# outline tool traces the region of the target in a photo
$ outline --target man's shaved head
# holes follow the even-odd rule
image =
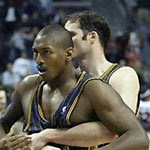
[[[68,48],[69,47],[73,47],[73,42],[70,34],[63,26],[56,24],[52,24],[54,25],[49,25],[43,28],[38,34],[36,38],[44,36],[47,36],[45,37],[49,39],[47,40],[50,40],[52,43],[57,45],[64,49]],[[59,46],[58,44],[59,42]]]

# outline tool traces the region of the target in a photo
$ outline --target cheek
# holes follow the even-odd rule
[[[52,71],[53,73],[56,72],[54,73],[59,72],[59,69],[60,71],[62,67],[63,69],[64,60],[61,56],[60,58],[58,58],[52,61],[48,64],[47,64],[51,73]]]
[[[33,60],[37,61],[36,60],[36,54],[33,54]]]
[[[73,40],[74,46],[75,51],[74,49],[75,53],[76,52],[80,49],[81,49],[81,45],[82,41],[78,39],[75,39]]]

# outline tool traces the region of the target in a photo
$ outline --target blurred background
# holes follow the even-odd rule
[[[24,77],[28,75],[37,73],[35,62],[32,59],[32,44],[35,37],[39,30],[50,23],[57,23],[62,24],[63,19],[66,15],[77,11],[90,10],[94,10],[98,12],[106,18],[110,24],[111,30],[111,38],[107,46],[105,53],[108,60],[112,62],[116,62],[127,65],[133,67],[136,71],[139,77],[140,83],[140,114],[139,119],[145,129],[149,134],[150,128],[150,68],[149,70],[150,62],[150,0],[0,0],[0,115],[3,114],[6,108],[11,101],[11,95],[15,87]]]

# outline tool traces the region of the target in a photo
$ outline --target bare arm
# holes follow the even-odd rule
[[[87,97],[90,101],[93,108],[97,116],[108,129],[113,132],[119,135],[119,137],[110,144],[109,145],[102,148],[101,150],[117,150],[147,150],[148,144],[148,139],[143,129],[133,113],[123,102],[121,98],[109,85],[105,84],[100,81],[93,81],[89,83],[88,84],[83,92]],[[49,129],[48,129],[33,137],[39,138],[42,143],[40,144],[44,145],[49,142],[53,142],[61,144],[65,144],[70,145],[70,143],[79,145],[83,146],[86,143],[83,143],[78,139],[78,143],[76,142],[73,143],[73,138],[71,139],[67,138],[67,135],[71,135],[72,137],[76,135],[75,132],[70,133],[69,130],[71,129],[65,130],[54,130],[59,132],[50,132],[53,130]],[[94,143],[90,143],[90,145],[96,144]],[[78,138],[82,139],[82,135],[81,138],[79,136]],[[45,136],[45,135],[49,135],[50,136]],[[88,141],[90,141],[87,137]]]
[[[88,147],[97,145],[99,142],[99,144],[103,144],[111,141],[116,138],[116,135],[112,135],[112,133],[108,131],[108,129],[100,123],[98,122],[91,122],[87,123],[84,123],[77,126],[73,127],[69,129],[46,129],[39,133],[31,135],[32,139],[32,143],[36,143],[34,144],[35,146],[37,142],[39,147],[40,144],[41,146],[45,145],[50,142],[66,145],[84,147]],[[86,128],[88,129],[85,129]],[[42,143],[39,143],[40,142]]]
[[[123,100],[131,110],[135,113],[137,108],[138,97],[139,89],[139,82],[138,77],[135,71],[130,67],[122,67],[113,74],[110,79],[110,82],[109,82],[112,87],[117,91]]]
[[[64,132],[57,130],[50,130],[54,135],[54,140],[63,144],[81,146],[89,146],[93,145],[102,144],[109,142],[110,142],[116,138],[116,136],[105,127],[99,122],[89,122],[91,123],[87,123],[79,125]],[[113,74],[110,79],[110,83],[113,88],[117,91],[123,100],[135,114],[137,105],[139,88],[139,83],[138,78],[136,73],[132,68],[128,67],[122,67]],[[58,135],[57,133],[58,131]]]
[[[120,96],[108,85],[101,82],[102,83],[100,83],[96,81],[89,82],[85,89],[85,92],[87,96],[90,100],[93,108],[98,117],[107,128],[111,131],[120,136],[106,147],[100,149],[103,150],[147,150],[148,146],[148,139],[144,130],[136,118],[134,114],[123,102]],[[98,89],[100,90],[95,90]],[[91,93],[93,94],[88,94]]]
[[[87,123],[79,125],[68,130],[66,128],[66,131],[67,132],[54,129],[48,129],[42,133],[44,134],[51,133],[51,140],[63,144],[81,146],[89,146],[93,145],[102,144],[113,141],[116,137],[112,132],[108,131],[108,129],[101,124],[103,123],[97,122],[89,122],[91,123]],[[122,67],[114,73],[110,79],[110,83],[113,88],[119,93],[125,103],[135,112],[136,110],[138,98],[139,87],[139,83],[138,78],[136,73],[132,68],[128,67]]]
[[[5,135],[10,131],[11,126],[22,116],[24,115],[22,105],[22,100],[23,94],[28,88],[24,88],[26,87],[24,83],[25,82],[21,83],[20,83],[13,94],[12,98],[12,102],[8,107],[5,113],[0,119],[0,149],[9,150],[21,149],[19,148],[23,149],[21,150],[29,149],[28,144],[29,144],[31,140],[29,139],[31,138],[26,135],[14,135],[12,134],[8,136],[9,135]],[[29,83],[31,83],[30,81]]]
[[[109,132],[107,128],[99,122],[90,122],[88,123],[80,124],[80,125],[73,127],[69,129],[63,130],[54,129],[52,132],[52,142],[57,143],[65,144],[66,145],[77,146],[84,147],[95,146],[95,145],[107,143],[112,141],[113,138],[114,140],[116,136],[110,132]]]
[[[1,124],[0,125],[0,150],[14,150],[20,148],[23,150],[25,150],[29,149],[27,145],[29,144],[31,140],[30,137],[29,137],[25,135],[15,135],[12,133],[8,135],[6,135],[10,130],[11,126],[18,120],[23,113],[22,109],[21,104],[17,101],[19,97],[17,92],[14,92],[13,99],[14,99],[12,103],[7,109],[6,113],[4,115],[0,120]]]
[[[12,125],[17,121],[23,116],[24,116],[23,106],[24,107],[23,101],[23,97],[26,97],[25,101],[24,99],[24,104],[26,101],[27,105],[29,102],[28,100],[29,98],[25,96],[28,94],[29,94],[34,87],[35,85],[36,80],[37,82],[38,76],[36,75],[31,75],[33,76],[29,76],[23,79],[22,83],[21,81],[20,83],[16,88],[12,95],[12,99],[11,97],[12,102],[7,108],[6,112],[5,113],[0,119],[0,131],[3,135],[3,133],[8,133]]]
[[[4,115],[0,118],[0,137],[6,136],[5,135],[5,133],[8,133],[11,127],[23,114],[22,106],[20,102],[21,97],[20,96],[18,92],[17,93],[17,89],[13,94],[12,99],[12,103],[8,106],[6,111]]]

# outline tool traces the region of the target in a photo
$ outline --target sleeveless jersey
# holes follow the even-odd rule
[[[116,71],[121,67],[120,65],[115,63],[115,64],[112,65],[100,76],[100,80],[101,78],[104,82],[109,83],[109,80],[112,74]]]
[[[120,68],[121,68],[121,65],[116,63],[114,64],[112,64],[100,77],[100,79],[109,84],[110,76],[111,78],[112,74]],[[138,100],[137,104],[136,113],[135,113],[138,118],[139,113],[139,109],[140,99],[138,94]]]
[[[59,107],[55,113],[54,113],[52,121],[50,122],[45,119],[40,105],[39,102],[40,97],[42,93],[43,85],[44,87],[45,82],[41,81],[38,78],[36,84],[37,85],[33,91],[32,97],[31,98],[29,107],[28,112],[28,118],[26,124],[25,122],[24,131],[27,132],[29,133],[27,134],[37,133],[47,128],[69,128],[73,126],[70,121],[70,117],[77,103],[82,90],[87,82],[91,80],[95,79],[99,80],[99,78],[92,77],[91,75],[84,72],[82,72],[78,81],[76,85],[63,101],[61,103],[59,106]],[[89,148],[87,147],[76,147],[68,146],[70,150],[71,148],[72,150],[79,149],[83,150],[82,149],[86,150]],[[56,146],[62,148],[64,145],[57,144],[53,146]]]
[[[109,84],[110,76],[111,78],[112,74],[120,68],[121,68],[121,65],[116,63],[115,63],[111,65],[100,77],[101,80]],[[138,117],[139,112],[139,108],[140,100],[138,97],[138,101],[135,115]],[[104,146],[108,144],[107,142],[106,144],[102,144],[98,146],[99,148]],[[97,148],[97,146],[94,146],[90,149],[93,150]]]

